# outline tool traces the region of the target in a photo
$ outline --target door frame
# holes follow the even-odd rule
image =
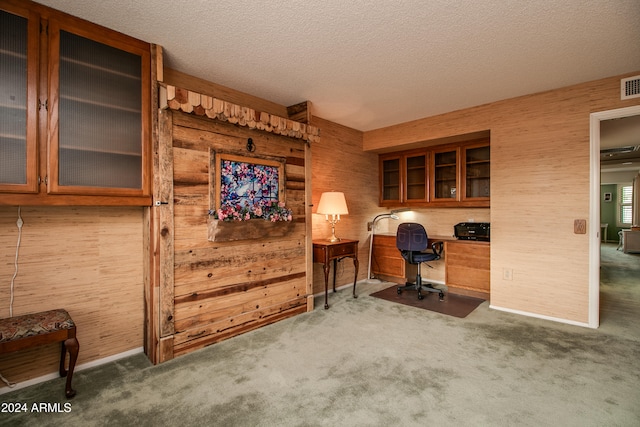
[[[628,107],[592,113],[590,115],[590,196],[589,219],[589,270],[589,305],[588,326],[592,328],[598,328],[599,324],[600,294],[600,175],[600,121],[640,115],[640,105]]]

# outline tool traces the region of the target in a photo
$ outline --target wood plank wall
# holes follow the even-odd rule
[[[78,365],[143,347],[144,302],[143,297],[143,208],[113,207],[22,207],[19,212],[24,222],[18,252],[18,272],[14,282],[13,316],[64,307],[77,324],[80,347]],[[60,353],[59,344],[51,345],[0,356],[0,373],[12,381],[19,382],[57,372]],[[14,264],[18,239],[17,207],[0,207],[0,316],[9,318],[10,284],[15,271]]]
[[[362,152],[362,132],[336,123],[313,116],[311,124],[321,129],[321,142],[312,144],[312,177],[313,189],[312,194],[313,212],[315,212],[322,193],[326,191],[341,191],[345,193],[349,214],[341,216],[341,220],[336,226],[336,235],[343,238],[359,240],[359,263],[358,280],[366,280],[369,246],[369,235],[367,224],[376,215],[387,210],[378,206],[378,155],[373,153]],[[353,284],[354,268],[350,258],[338,264],[336,282],[338,286]],[[314,239],[329,238],[332,230],[323,215],[313,214],[312,219],[313,229],[312,233]],[[324,276],[321,264],[314,264],[313,287],[314,294],[324,293]],[[367,285],[361,284],[358,289],[365,289]]]
[[[588,294],[589,234],[573,234],[574,219],[589,219],[590,142],[589,137],[590,113],[626,107],[640,104],[640,99],[620,100],[620,78],[639,74],[636,72],[560,89],[498,102],[418,120],[364,133],[364,151],[387,151],[411,145],[421,141],[436,141],[454,136],[490,130],[491,140],[491,303],[498,307],[586,324],[588,320]],[[503,269],[513,269],[513,280],[503,280]]]
[[[181,355],[202,347],[281,319],[307,311],[307,281],[306,277],[307,253],[305,187],[305,141],[261,132],[178,112],[164,111],[160,114],[171,115],[171,135],[173,167],[173,199],[165,201],[173,206],[173,245],[174,254],[173,295],[175,306],[173,310],[173,355],[164,355],[165,359]],[[208,242],[207,213],[211,206],[211,150],[246,156],[272,156],[286,159],[286,204],[293,212],[295,229],[285,237],[227,242]],[[252,138],[256,148],[255,153],[246,152],[247,138]]]

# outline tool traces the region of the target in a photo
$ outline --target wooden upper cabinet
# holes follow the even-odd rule
[[[38,192],[37,155],[37,116],[38,96],[37,91],[39,56],[39,16],[25,8],[7,5],[0,12],[0,192],[33,193]]]
[[[405,202],[412,203],[423,203],[428,201],[429,194],[428,189],[428,171],[429,159],[427,151],[408,154],[404,156],[403,164],[405,167],[405,183],[404,187],[405,191]]]
[[[408,203],[424,203],[428,201],[428,167],[429,161],[428,153],[424,150],[380,155],[380,206],[395,206]]]
[[[16,99],[16,107],[10,110],[0,103],[1,143],[0,192],[16,194],[0,197],[3,204],[60,204],[151,205],[150,153],[151,137],[151,49],[149,44],[56,11],[28,3],[39,13],[8,10],[2,12],[3,25],[0,31],[0,54],[2,58],[0,88],[3,98]],[[9,51],[7,44],[19,45]],[[12,25],[4,25],[6,19]]]
[[[463,187],[461,195],[463,201],[490,201],[490,144],[485,143],[473,144],[463,147],[461,155],[462,161],[462,179]]]
[[[401,177],[402,173],[401,166],[401,156],[391,155],[393,156],[380,156],[379,160],[380,166],[380,205],[395,204],[401,203],[402,199],[402,184]]]
[[[460,184],[460,147],[445,147],[443,148],[437,148],[432,150],[432,156],[433,160],[432,165],[431,184],[431,201],[435,203],[442,202],[457,202],[461,199],[459,190]]]
[[[426,147],[422,149],[384,154],[380,154],[380,206],[394,207],[399,206],[409,206],[456,207],[460,206],[477,207],[490,207],[490,146],[488,138],[476,140],[460,143]]]

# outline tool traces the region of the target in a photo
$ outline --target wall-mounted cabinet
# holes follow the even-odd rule
[[[432,185],[431,197],[430,201],[436,203],[442,202],[459,201],[459,197],[460,155],[460,147],[445,147],[441,148],[434,148],[432,152],[433,160],[431,179]]]
[[[380,156],[380,206],[394,206],[406,203],[424,203],[428,201],[428,174],[429,156],[426,150],[417,150],[400,153],[396,153]]]
[[[8,2],[0,7],[0,157],[0,188],[2,204],[107,204],[150,205],[150,200],[151,53],[149,44],[29,2],[20,3]]]
[[[464,192],[461,197],[463,201],[471,200],[476,201],[485,200],[490,201],[490,146],[485,143],[480,143],[482,144],[466,146],[462,148],[462,159],[464,159],[462,172],[464,187]]]
[[[380,164],[380,205],[384,206],[388,204],[394,205],[399,204],[403,201],[402,194],[402,182],[401,178],[402,174],[401,164],[402,160],[402,156],[398,155],[393,155],[389,156],[380,156],[379,162]]]
[[[451,207],[463,206],[472,207],[488,207],[490,202],[490,146],[488,137],[482,139],[461,143],[432,146],[422,149],[384,154],[380,154],[380,206],[416,206]]]

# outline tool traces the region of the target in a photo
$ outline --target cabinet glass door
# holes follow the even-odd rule
[[[37,191],[36,150],[36,101],[37,97],[35,92],[37,47],[37,20],[0,10],[0,187],[1,191],[33,192]]]
[[[406,177],[406,201],[427,201],[427,154],[417,154],[419,155],[409,156],[405,157]]]
[[[478,198],[490,198],[490,146],[465,148],[465,199]]]
[[[454,149],[449,151],[435,152],[434,157],[434,200],[458,200],[458,190],[457,186],[458,168],[457,164],[458,154],[458,150]]]
[[[139,53],[131,52],[103,43],[98,42],[58,27],[53,23],[51,80],[52,86],[50,98],[58,100],[51,112],[51,121],[54,125],[50,128],[52,157],[50,192],[117,195],[124,194],[139,194],[143,189],[144,144],[146,115],[143,102],[144,74],[143,59]]]
[[[401,197],[400,190],[400,184],[401,182],[400,177],[401,173],[400,166],[400,157],[385,159],[381,159],[381,202],[399,202]]]

